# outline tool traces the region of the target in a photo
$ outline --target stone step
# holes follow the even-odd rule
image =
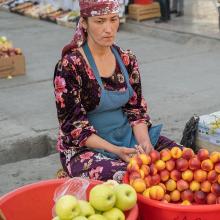
[[[56,178],[56,174],[59,169],[61,168],[61,164],[59,159],[59,155],[60,154],[56,153],[45,157],[25,160],[19,161],[14,163],[10,163],[3,165],[0,166],[0,175],[1,173],[0,182],[0,196],[1,196],[17,188],[25,185],[43,180]]]

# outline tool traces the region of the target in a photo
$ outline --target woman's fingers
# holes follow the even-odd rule
[[[129,162],[130,161],[130,157],[126,155],[125,156],[124,161],[127,162]]]
[[[146,146],[145,153],[149,154],[150,152],[153,148],[150,146],[148,147],[147,148]]]
[[[129,153],[136,154],[137,152],[137,150],[133,148],[129,148]]]
[[[137,153],[140,154],[145,153],[145,151],[141,145],[135,145],[136,150],[137,148]]]
[[[127,154],[136,154],[137,152],[138,151],[134,148],[126,148],[128,147],[124,148],[124,153]]]

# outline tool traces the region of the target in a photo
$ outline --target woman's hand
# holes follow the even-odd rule
[[[135,145],[135,147],[137,151],[137,153],[140,153],[138,154],[143,153],[144,153],[148,154],[150,151],[154,149],[151,143],[142,143],[144,144]]]
[[[131,157],[131,155],[136,154],[137,154],[137,150],[135,148],[119,147],[118,148],[116,153],[123,161],[128,162],[129,162],[129,161]]]

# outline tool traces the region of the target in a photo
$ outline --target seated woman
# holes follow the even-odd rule
[[[114,42],[119,25],[119,4],[117,0],[95,0],[93,1],[79,0],[81,16],[72,42],[63,49],[62,58],[56,65],[54,79],[55,96],[59,123],[59,135],[57,145],[63,167],[70,177],[78,176],[82,177],[102,180],[113,179],[120,181],[126,169],[130,156],[139,152],[148,152],[153,148],[160,150],[167,147],[170,148],[178,144],[160,135],[161,126],[152,126],[149,115],[147,113],[147,105],[142,95],[139,69],[135,55],[129,50],[124,50],[114,44]]]

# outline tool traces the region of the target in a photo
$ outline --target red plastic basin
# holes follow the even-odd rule
[[[4,214],[7,220],[52,220],[52,209],[54,205],[53,197],[55,189],[61,184],[65,182],[65,179],[53,179],[51,180],[41,181],[36,183],[30,184],[19,188],[13,191],[8,193],[0,198],[0,208]],[[133,209],[126,213],[126,220],[136,220],[138,217],[138,206],[136,205]],[[102,182],[91,180],[90,184],[87,191],[87,196],[89,195],[89,191],[96,185]]]
[[[220,204],[210,205],[193,205],[187,206],[175,204],[167,203],[165,203],[158,201],[146,198],[140,194],[138,194],[138,200],[139,214],[140,220],[219,220],[220,218]],[[123,179],[124,184],[129,182],[128,175],[129,174],[126,174]]]
[[[144,5],[149,4],[153,3],[153,0],[134,0],[134,3],[137,4],[146,4]]]

